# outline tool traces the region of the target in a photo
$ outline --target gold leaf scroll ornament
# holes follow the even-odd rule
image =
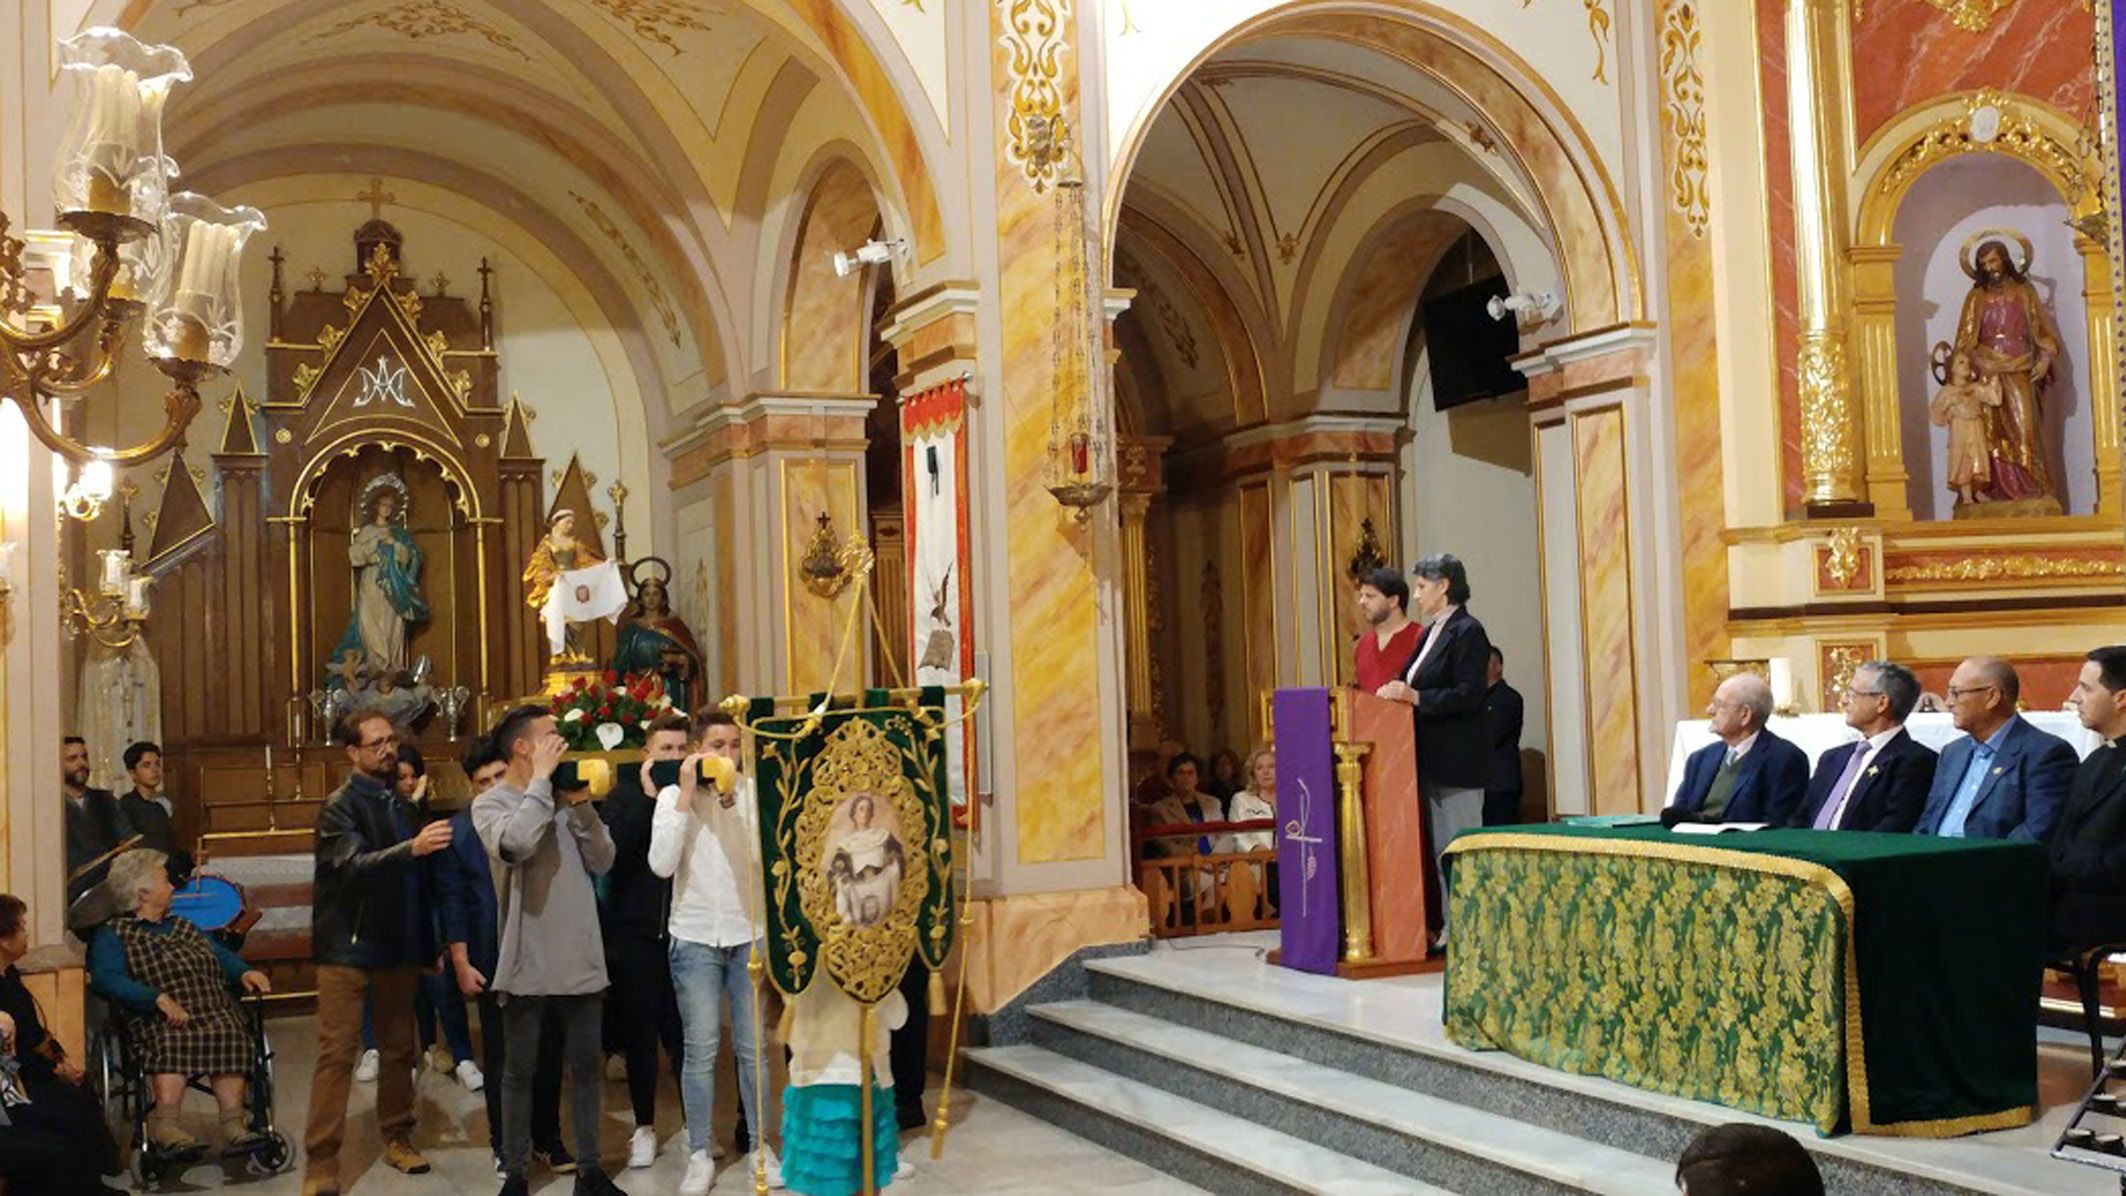
[[[1038,194],[1058,182],[1070,157],[1071,135],[1060,82],[1063,58],[1071,49],[1064,31],[1071,14],[1071,0],[1000,0],[1006,7],[1004,31],[999,44],[1007,51],[1011,109],[1007,124],[1006,155]]]
[[[821,962],[843,993],[864,1004],[876,1003],[895,990],[917,947],[916,917],[924,901],[930,874],[924,805],[903,769],[902,753],[880,725],[868,719],[851,718],[834,730],[811,767],[811,789],[804,796],[794,835],[800,907],[820,939]],[[827,837],[837,811],[846,800],[865,794],[893,812],[903,856],[901,878],[892,907],[881,921],[860,927],[843,920],[830,885]]]

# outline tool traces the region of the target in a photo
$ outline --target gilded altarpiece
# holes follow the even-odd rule
[[[228,852],[304,849],[318,804],[346,771],[315,697],[362,677],[365,696],[414,683],[438,694],[463,687],[465,703],[425,703],[407,713],[408,733],[435,762],[435,792],[448,803],[457,789],[454,741],[482,727],[491,707],[540,689],[541,640],[517,583],[545,519],[540,458],[530,449],[530,412],[500,395],[492,291],[484,263],[477,299],[449,295],[447,279],[415,282],[393,226],[373,219],[355,234],[355,268],[332,290],[314,269],[307,289],[288,292],[275,251],[263,402],[233,401],[214,465],[219,514],[213,525],[150,555],[160,595],[150,635],[161,648],[169,787],[179,806],[181,834],[210,834],[209,846]],[[398,583],[382,622],[356,609],[381,577]],[[393,544],[397,573],[378,572],[374,542]]]

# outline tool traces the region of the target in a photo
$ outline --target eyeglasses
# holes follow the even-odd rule
[[[395,735],[390,735],[378,740],[363,743],[358,746],[359,750],[376,750],[382,748],[397,748],[400,739]]]
[[[1859,689],[1848,685],[1844,691],[1847,698],[1878,697],[1886,696],[1884,691]]]
[[[1972,687],[1961,687],[1951,686],[1947,688],[1946,693],[1947,698],[1952,701],[1961,701],[1964,697],[1982,693],[1997,688],[1997,686],[1990,684]]]

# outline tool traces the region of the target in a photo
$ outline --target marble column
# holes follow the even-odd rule
[[[1859,471],[1864,448],[1852,401],[1845,247],[1849,238],[1845,187],[1850,173],[1845,132],[1850,112],[1846,0],[1790,0],[1786,12],[1787,90],[1793,182],[1795,259],[1800,327],[1797,368],[1802,416],[1805,501],[1811,515],[1858,515],[1866,512]]]
[[[1118,457],[1123,616],[1125,632],[1124,656],[1129,724],[1129,747],[1132,753],[1152,751],[1167,734],[1156,676],[1154,632],[1158,616],[1150,566],[1151,548],[1147,516],[1165,490],[1160,461],[1170,438],[1134,437],[1123,440]]]

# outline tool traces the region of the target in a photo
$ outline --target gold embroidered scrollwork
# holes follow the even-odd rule
[[[803,797],[795,828],[798,896],[805,916],[820,936],[821,963],[844,993],[864,1004],[876,1003],[894,990],[917,947],[916,917],[924,899],[930,870],[924,805],[903,770],[903,753],[876,723],[852,718],[834,730],[809,770],[811,788]],[[902,859],[899,884],[891,908],[873,925],[857,925],[845,920],[832,885],[829,851],[839,843],[827,837],[845,801],[867,795],[891,809]]]
[[[2044,166],[2062,180],[2068,204],[2079,202],[2089,183],[2083,157],[2050,136],[2007,94],[1984,88],[1966,97],[1962,114],[1932,125],[1884,169],[1883,186],[1895,188],[1942,160],[1967,153],[1997,152]],[[1991,126],[1992,136],[1982,135]]]

